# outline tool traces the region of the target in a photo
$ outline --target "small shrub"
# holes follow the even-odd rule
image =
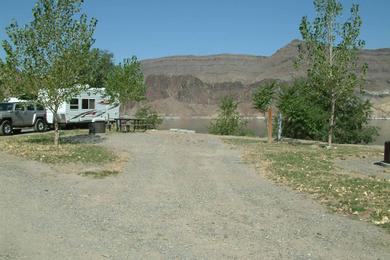
[[[158,115],[157,111],[153,110],[151,107],[147,106],[139,108],[134,116],[137,118],[147,119],[146,120],[147,125],[148,123],[148,129],[153,129],[157,128],[158,125],[162,123],[162,118]]]
[[[219,107],[219,114],[216,120],[213,121],[208,131],[213,134],[224,135],[245,135],[245,133],[247,122],[241,119],[239,114],[237,110],[239,104],[231,97],[224,97],[221,101]]]

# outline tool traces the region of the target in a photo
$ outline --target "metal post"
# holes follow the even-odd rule
[[[278,142],[280,142],[282,137],[282,114],[279,110],[278,115],[278,133],[277,138]]]

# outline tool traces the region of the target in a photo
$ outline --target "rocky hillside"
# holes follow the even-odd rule
[[[253,90],[261,83],[266,80],[275,79],[287,81],[305,74],[301,71],[296,71],[292,63],[297,55],[298,40],[294,40],[271,56],[267,57],[261,56],[237,55],[187,56],[178,56],[147,60],[142,61],[143,69],[148,87],[148,102],[163,114],[175,116],[212,116],[216,113],[218,100],[224,95],[232,95],[241,101],[240,110],[242,114],[252,115],[256,112],[251,109],[250,97]],[[367,87],[368,97],[372,99],[376,107],[376,116],[386,116],[390,109],[388,102],[390,95],[390,48],[388,49],[364,50],[361,54],[361,61],[367,63],[369,67],[367,75]]]

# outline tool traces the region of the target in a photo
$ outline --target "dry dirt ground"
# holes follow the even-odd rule
[[[321,206],[308,198],[270,182],[259,175],[249,166],[241,163],[239,151],[233,150],[216,136],[159,131],[140,134],[110,134],[103,144],[109,147],[120,147],[128,153],[129,160],[122,173],[116,176],[102,179],[93,179],[54,170],[47,165],[26,161],[0,153],[0,259],[169,259],[173,258],[186,259],[204,258],[209,259],[231,258],[246,259],[390,259],[390,234],[372,225],[329,213]]]

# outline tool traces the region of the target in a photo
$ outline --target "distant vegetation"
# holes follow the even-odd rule
[[[326,118],[325,123],[314,125],[322,140],[324,129],[327,133],[328,147],[332,146],[333,141],[353,143],[366,143],[371,141],[375,130],[366,126],[371,109],[371,104],[360,97],[357,92],[362,93],[367,66],[366,64],[360,65],[358,55],[359,51],[364,47],[365,42],[359,38],[362,21],[359,12],[359,5],[353,5],[350,11],[350,17],[343,23],[339,22],[343,16],[343,5],[337,0],[315,0],[314,4],[317,17],[311,22],[304,16],[299,28],[304,42],[299,47],[299,54],[297,65],[303,64],[308,67],[307,72],[307,86],[304,86],[306,93],[298,90],[303,96],[303,102],[318,112],[318,117],[322,120]],[[299,87],[296,83],[294,87]],[[294,89],[291,94],[294,95]]]
[[[146,91],[146,86],[144,82],[144,77],[141,68],[140,62],[138,61],[136,56],[134,56],[130,59],[126,59],[118,65],[113,67],[108,73],[106,83],[106,91],[112,102],[118,101],[123,104],[128,101],[139,101],[144,99]]]
[[[238,102],[235,101],[233,97],[227,96],[220,101],[219,108],[219,113],[217,119],[212,122],[209,129],[210,133],[214,134],[223,135],[246,135],[246,126],[247,122],[241,119],[239,114],[237,110],[238,106]]]
[[[268,142],[271,143],[273,134],[273,112],[275,104],[279,97],[281,87],[281,83],[274,81],[272,81],[259,86],[255,91],[252,96],[252,100],[254,108],[255,108],[264,114],[264,118],[265,118],[268,131]],[[279,108],[277,119],[277,140],[280,141],[282,132],[282,116]],[[267,117],[266,112],[269,112]]]
[[[0,99],[2,100],[6,94],[10,96],[23,97],[29,99],[36,99],[53,113],[55,134],[54,135],[54,143],[58,148],[60,139],[60,133],[58,121],[58,110],[60,106],[89,87],[101,88],[105,86],[108,97],[112,103],[116,102],[137,101],[144,99],[146,88],[139,61],[134,55],[131,59],[125,59],[122,64],[114,65],[113,60],[113,54],[107,51],[92,48],[95,41],[93,37],[98,20],[93,18],[88,20],[86,14],[81,13],[83,1],[79,0],[56,1],[44,0],[37,0],[32,12],[33,20],[22,27],[14,20],[6,29],[8,40],[3,41],[2,45],[6,55],[5,61],[0,59]]]
[[[364,41],[359,39],[361,22],[358,5],[353,5],[350,18],[344,23],[339,23],[343,8],[340,2],[336,0],[319,0],[314,2],[317,16],[311,24],[305,16],[302,20],[300,30],[304,41],[299,47],[299,54],[296,65],[307,68],[307,74],[304,79],[296,80],[289,86],[282,86],[277,92],[274,84],[262,85],[253,95],[253,106],[263,112],[275,105],[280,113],[278,119],[283,115],[283,135],[286,137],[327,141],[330,148],[333,142],[340,143],[371,143],[378,133],[376,128],[368,125],[372,109],[371,103],[361,97],[367,65],[359,66],[358,53],[364,46]]]
[[[280,96],[278,107],[284,116],[283,125],[283,133],[285,137],[301,139],[308,139],[324,141],[328,141],[329,125],[329,103],[325,100],[323,96],[318,95],[311,85],[305,80],[296,80],[291,86],[284,88]],[[337,143],[371,143],[377,134],[377,128],[368,125],[371,108],[371,104],[354,95],[339,97],[335,109],[337,116],[335,116],[335,125],[337,126],[333,134],[333,141]]]
[[[85,13],[80,15],[82,0],[56,1],[38,0],[32,11],[33,21],[21,27],[15,20],[7,27],[7,33],[9,40],[3,41],[3,45],[6,55],[6,64],[2,66],[6,76],[3,78],[13,94],[24,94],[29,93],[34,96],[53,113],[55,130],[54,142],[58,147],[59,141],[59,128],[57,112],[61,104],[78,94],[85,85],[89,83],[93,73],[90,67],[90,49],[94,42],[93,36],[97,21],[93,17],[89,22]]]
[[[163,122],[162,118],[158,115],[157,111],[153,110],[150,106],[145,106],[138,109],[135,115],[136,118],[145,119],[149,129],[156,129],[158,125],[159,125]]]

